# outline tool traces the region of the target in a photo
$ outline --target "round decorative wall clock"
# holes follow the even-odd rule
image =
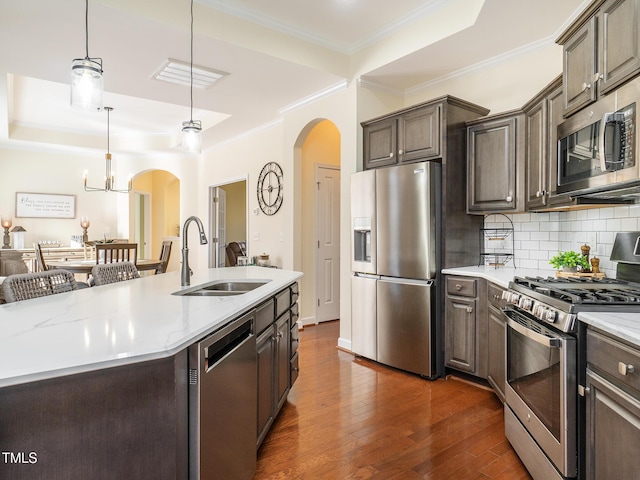
[[[262,169],[259,175],[257,185],[257,196],[259,205],[262,211],[267,215],[274,215],[281,207],[283,200],[283,171],[277,162],[268,162]]]

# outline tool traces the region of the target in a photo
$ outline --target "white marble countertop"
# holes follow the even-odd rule
[[[488,266],[471,266],[467,267],[446,268],[442,270],[442,274],[447,274],[465,276],[472,276],[484,278],[506,289],[510,281],[516,276],[522,277],[529,276],[540,276],[544,277],[553,276],[553,271],[547,270],[543,270],[516,268],[507,266],[496,268]]]
[[[249,309],[301,277],[302,273],[271,268],[253,267],[233,267],[195,271],[191,279],[191,287],[214,280],[225,279],[269,279],[268,283],[242,295],[215,297],[175,296],[170,293],[190,287],[180,287],[180,272],[171,272],[139,279],[8,304],[0,305],[0,387],[171,356],[230,321],[240,313]]]
[[[636,313],[618,313],[590,312],[582,312],[578,314],[578,319],[582,322],[606,332],[613,336],[628,341],[640,349],[640,314]]]

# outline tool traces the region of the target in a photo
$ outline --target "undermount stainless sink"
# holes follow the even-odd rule
[[[269,282],[271,280],[217,280],[172,293],[172,295],[185,296],[224,296],[239,295],[247,293]]]

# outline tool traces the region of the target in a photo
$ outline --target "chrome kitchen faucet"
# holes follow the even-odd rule
[[[201,220],[196,216],[190,216],[184,223],[182,235],[183,235],[182,257],[181,278],[181,286],[186,286],[190,285],[190,279],[192,272],[189,266],[188,257],[188,242],[187,237],[188,227],[191,222],[195,221],[199,230],[200,240],[200,244],[204,245],[208,243]]]

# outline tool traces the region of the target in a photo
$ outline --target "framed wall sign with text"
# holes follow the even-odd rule
[[[18,192],[16,195],[16,217],[47,218],[75,218],[75,209],[76,195],[32,193],[24,193]]]

